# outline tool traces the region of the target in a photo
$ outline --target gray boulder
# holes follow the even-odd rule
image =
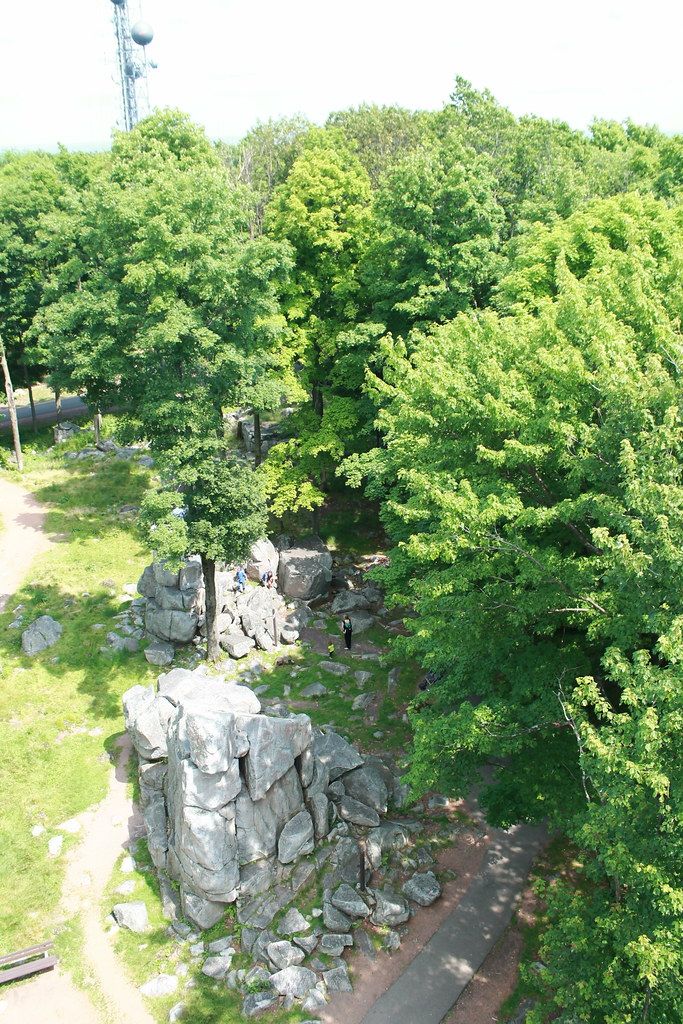
[[[409,920],[410,911],[406,900],[388,888],[371,890],[376,902],[371,918],[376,925],[386,925],[394,927]]]
[[[285,825],[280,835],[278,843],[278,858],[281,863],[288,864],[303,855],[312,852],[314,845],[314,833],[313,824],[310,814],[306,811],[301,811]]]
[[[329,900],[333,906],[349,917],[354,918],[367,917],[370,913],[370,909],[365,902],[351,885],[347,883],[342,883],[332,895]]]
[[[155,998],[169,995],[175,992],[178,986],[178,978],[176,975],[164,974],[159,974],[140,986],[140,992],[147,997]]]
[[[360,635],[368,630],[375,624],[375,617],[367,611],[359,609],[350,613],[354,636]]]
[[[429,906],[435,902],[441,895],[441,887],[439,882],[433,872],[429,871],[428,872],[420,873],[414,875],[402,885],[402,889],[403,893],[415,902],[424,907]]]
[[[347,772],[362,766],[364,762],[360,754],[344,739],[336,733],[330,731],[323,735],[316,737],[314,747],[316,756],[323,765],[328,769],[330,781],[334,781]]]
[[[175,649],[172,644],[161,640],[157,640],[144,649],[144,654],[148,663],[161,667],[172,663],[175,655]]]
[[[158,760],[167,756],[167,747],[166,732],[160,718],[158,700],[155,696],[153,688],[137,685],[127,690],[123,697],[124,721],[137,753],[141,757],[149,761]]]
[[[322,670],[338,677],[345,675],[349,670],[349,666],[344,664],[332,661],[322,661],[318,667]]]
[[[233,759],[243,756],[248,748],[248,739],[238,724],[238,718],[233,712],[219,710],[207,703],[190,701],[184,705],[185,714],[181,717],[185,739],[190,756],[195,765],[204,773],[213,774],[234,771]]]
[[[262,992],[251,993],[245,996],[242,1006],[242,1015],[247,1018],[253,1018],[265,1013],[275,1008],[278,1001],[278,996],[263,990]]]
[[[278,932],[282,935],[293,935],[299,933],[308,931],[310,928],[310,924],[302,914],[295,908],[290,908],[283,918],[278,927]]]
[[[183,916],[201,930],[208,930],[220,921],[224,914],[226,909],[224,904],[208,900],[181,888],[181,905]]]
[[[366,838],[366,854],[371,866],[375,869],[379,868],[383,854],[390,851],[401,850],[410,844],[410,837],[408,831],[398,823],[388,822],[370,830]]]
[[[163,609],[154,601],[148,601],[145,613],[145,628],[150,635],[168,642],[186,643],[192,640],[197,631],[198,623],[198,616],[193,612]]]
[[[42,615],[22,632],[22,648],[25,655],[33,656],[54,645],[59,639],[63,631],[63,626],[50,616]]]
[[[232,961],[232,953],[224,953],[207,958],[202,967],[202,973],[207,977],[218,979],[224,979],[230,969]]]
[[[255,542],[252,546],[249,558],[246,564],[246,572],[250,579],[259,582],[263,573],[271,570],[277,579],[280,555],[270,540],[265,538]]]
[[[328,591],[332,576],[332,556],[320,538],[314,537],[300,542],[298,546],[287,549],[280,553],[278,580],[280,591],[288,597],[309,600],[325,595]]]
[[[255,640],[242,634],[228,633],[220,638],[221,645],[232,658],[239,659],[245,657],[255,646]]]
[[[325,971],[323,975],[325,983],[329,992],[352,992],[352,986],[346,965],[342,965],[331,970]]]
[[[253,801],[246,788],[238,795],[235,805],[237,836],[240,863],[244,865],[256,861],[274,856],[277,850],[277,840],[284,825],[297,814],[303,805],[303,794],[296,769],[293,765],[281,779],[277,780],[260,800]]]
[[[299,964],[305,959],[305,954],[303,950],[285,939],[279,941],[271,942],[267,945],[266,950],[270,961],[277,970],[281,970],[290,966]]]
[[[317,979],[314,972],[304,967],[292,965],[276,973],[271,976],[271,983],[276,992],[284,996],[290,995],[296,998],[303,998],[311,988],[315,986]]]
[[[278,719],[260,715],[254,716],[238,716],[239,726],[248,741],[248,752],[244,762],[244,775],[251,800],[258,801],[265,795],[275,781],[284,775],[294,765],[295,761],[312,742],[312,731],[310,719],[305,715],[297,715],[291,718]]]
[[[348,590],[337,594],[332,603],[331,610],[333,614],[337,614],[361,610],[369,610],[370,604],[365,595],[358,591]]]
[[[366,764],[362,767],[347,773],[341,778],[346,794],[356,800],[372,808],[380,814],[386,814],[388,805],[389,794],[381,773],[374,767]]]
[[[327,796],[322,792],[307,792],[305,795],[306,806],[311,816],[313,823],[315,839],[319,841],[324,838],[329,832],[329,801]]]
[[[345,948],[353,945],[353,936],[349,933],[328,933],[323,936],[319,946],[319,951],[328,955],[336,957],[342,956]]]
[[[191,590],[195,591],[203,586],[203,578],[201,560],[199,556],[191,556],[183,565],[179,574],[179,587],[181,591]]]
[[[155,580],[158,585],[164,587],[178,587],[179,573],[168,568],[164,562],[155,562],[152,567]]]
[[[321,683],[317,682],[309,685],[301,691],[301,696],[305,698],[315,698],[323,696],[328,692],[326,687]]]
[[[149,927],[149,922],[147,909],[145,903],[141,901],[134,901],[127,903],[120,903],[115,905],[112,909],[113,916],[119,926],[135,933],[143,933],[147,931]]]
[[[323,902],[323,920],[326,927],[335,932],[347,933],[351,927],[352,921],[351,917],[347,915],[328,902]]]
[[[380,817],[374,809],[350,797],[345,795],[337,804],[338,813],[344,820],[363,827],[375,827],[380,825]]]

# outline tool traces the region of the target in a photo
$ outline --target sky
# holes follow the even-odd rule
[[[683,132],[683,90],[680,49],[683,32],[683,5],[677,0],[574,0],[560,4],[541,0],[361,0],[242,0],[128,0],[132,22],[141,16],[154,27],[155,37],[147,53],[159,66],[149,74],[151,106],[182,108],[214,138],[235,141],[259,120],[299,113],[321,123],[330,112],[363,103],[396,104],[415,109],[439,109],[448,99],[456,74],[467,78],[478,88],[487,88],[517,115],[530,113],[563,120],[583,130],[597,117],[657,124],[666,132]],[[120,114],[115,72],[115,47],[111,0],[5,0],[0,21],[0,149],[107,148]]]

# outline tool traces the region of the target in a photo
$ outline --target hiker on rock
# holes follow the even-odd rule
[[[350,650],[352,645],[352,637],[353,629],[352,622],[348,614],[346,614],[343,619],[340,625],[341,630],[343,633],[347,650]]]
[[[247,577],[243,566],[239,566],[235,574],[236,590],[241,593],[245,592],[246,585],[246,581]]]
[[[274,575],[272,570],[270,568],[262,574],[260,579],[261,585],[269,589],[272,589],[274,585]]]

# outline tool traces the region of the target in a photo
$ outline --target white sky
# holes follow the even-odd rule
[[[258,120],[297,112],[321,122],[329,112],[366,101],[438,110],[448,98],[456,73],[486,87],[517,114],[532,113],[563,119],[584,129],[595,116],[659,124],[666,132],[683,131],[682,72],[683,4],[678,0],[563,0],[366,0],[289,0],[128,0],[133,21],[142,8],[156,35],[148,54],[160,64],[149,80],[153,106],[178,106],[207,128],[211,138],[236,139]],[[114,41],[111,0],[4,0],[0,21],[0,148],[54,148],[59,141],[72,148],[105,148],[109,143],[111,130],[119,114],[114,72]]]

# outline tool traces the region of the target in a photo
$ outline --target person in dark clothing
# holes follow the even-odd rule
[[[343,633],[347,650],[352,648],[352,636],[353,628],[351,620],[347,613],[342,621],[341,625],[341,629]]]

